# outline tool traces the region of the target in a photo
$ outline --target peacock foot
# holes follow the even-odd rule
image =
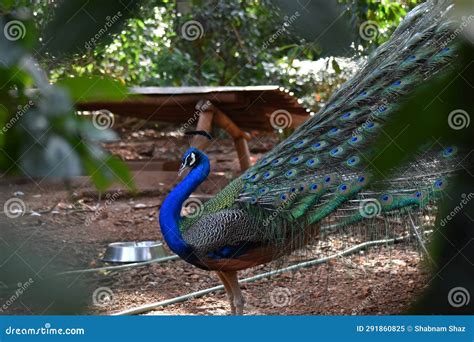
[[[230,306],[231,310],[231,315],[243,315],[243,313],[245,302],[242,292],[239,285],[237,276],[237,272],[233,271],[229,272],[224,272],[220,271],[216,272],[224,286]]]

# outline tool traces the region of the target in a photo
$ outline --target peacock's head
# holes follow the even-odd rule
[[[182,159],[182,162],[177,175],[181,175],[186,168],[193,168],[200,164],[201,158],[205,158],[202,152],[196,148],[192,147],[187,150]],[[189,131],[184,133],[187,135],[200,135],[212,140],[211,134],[205,131]]]
[[[186,168],[191,168],[191,169],[198,165],[202,156],[202,152],[197,149],[193,147],[190,147],[185,153],[182,159],[182,162],[179,169],[178,174],[179,176],[183,173]]]

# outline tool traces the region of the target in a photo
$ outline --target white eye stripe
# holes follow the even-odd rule
[[[195,163],[196,159],[195,153],[192,153],[190,154],[191,160],[189,164],[189,165],[193,165]]]

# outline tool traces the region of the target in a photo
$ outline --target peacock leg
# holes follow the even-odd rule
[[[235,315],[236,313],[236,309],[234,303],[234,298],[232,290],[232,288],[227,280],[227,279],[223,273],[218,271],[216,273],[223,284],[229,301],[231,309],[231,315]]]
[[[230,287],[233,294],[233,301],[235,308],[235,314],[238,315],[243,315],[243,310],[245,302],[245,300],[241,291],[236,271],[232,271],[228,272],[221,272],[222,274],[226,279]]]

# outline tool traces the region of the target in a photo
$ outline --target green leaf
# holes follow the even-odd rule
[[[284,15],[290,29],[306,40],[317,44],[324,47],[324,53],[328,55],[343,55],[348,53],[351,44],[354,40],[354,36],[344,15],[345,11],[344,7],[336,2],[323,0],[315,0],[305,2],[304,9],[297,1],[275,0],[275,3]]]
[[[80,149],[86,172],[90,177],[96,188],[102,191],[106,189],[116,181],[118,181],[130,189],[134,191],[135,187],[132,176],[125,163],[117,157],[109,155],[95,145],[84,142],[80,142]]]
[[[25,151],[20,160],[21,166],[26,173],[33,177],[45,177],[53,179],[65,179],[75,177],[82,174],[81,162],[75,148],[69,144],[66,140],[56,135],[52,135],[48,140],[45,146],[38,144],[31,145],[27,143],[24,147]]]
[[[112,34],[120,31],[122,25],[128,17],[133,16],[140,2],[135,0],[111,1],[97,1],[70,0],[61,2],[55,12],[55,16],[47,25],[44,33],[45,49],[49,52],[56,55],[65,54],[78,53],[82,54],[87,51],[95,48],[96,45],[110,41]]]
[[[1,4],[0,2],[0,9],[4,11],[9,11],[12,7],[14,4],[14,0],[3,0]]]
[[[8,111],[6,107],[1,104],[0,105],[0,148],[4,148],[3,147],[5,143],[5,133],[7,132],[7,128],[5,125],[8,115]]]
[[[335,71],[335,72],[337,75],[341,73],[341,69],[338,63],[334,57],[332,60],[332,66]]]
[[[105,163],[110,170],[114,173],[116,179],[126,186],[130,189],[134,189],[134,182],[131,174],[127,166],[122,160],[115,156],[110,156]]]
[[[115,132],[110,129],[99,129],[94,126],[90,121],[85,120],[81,120],[78,124],[81,136],[90,141],[99,141],[103,142],[110,141],[117,141],[119,138]]]
[[[124,100],[128,95],[128,89],[119,82],[108,78],[103,78],[96,76],[91,76],[87,77],[77,77],[64,79],[57,82],[57,85],[67,89],[74,102],[83,102],[109,100]]]

